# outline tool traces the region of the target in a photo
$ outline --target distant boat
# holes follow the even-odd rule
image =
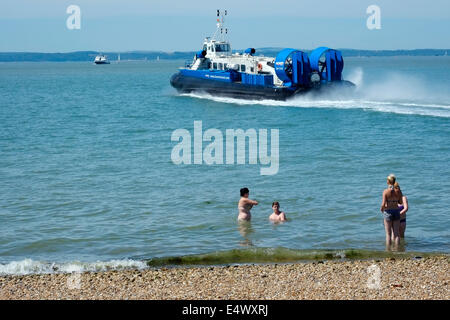
[[[95,64],[110,64],[110,62],[108,60],[106,55],[98,54],[100,55],[97,55],[94,61]]]
[[[120,54],[119,52],[117,62],[120,62]]]
[[[160,57],[158,55],[156,60],[159,61],[160,59]]]

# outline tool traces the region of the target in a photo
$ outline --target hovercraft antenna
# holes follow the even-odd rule
[[[216,40],[216,36],[218,36],[220,35],[221,41],[225,41],[225,36],[228,32],[228,29],[223,27],[225,22],[224,17],[225,16],[227,15],[227,10],[224,10],[224,13],[222,12],[218,9],[217,12],[217,28],[212,38],[212,40]]]

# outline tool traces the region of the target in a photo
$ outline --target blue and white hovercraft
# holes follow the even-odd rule
[[[251,99],[264,99],[285,100],[292,96],[309,92],[322,92],[334,88],[338,90],[352,90],[355,86],[353,82],[342,80],[342,73],[344,62],[340,51],[324,47],[319,47],[308,54],[302,51],[288,48],[280,51],[275,58],[271,57],[255,56],[255,49],[251,48],[247,49],[242,53],[232,53],[230,43],[224,39],[228,31],[224,26],[224,15],[217,9],[217,30],[212,38],[206,38],[202,49],[194,57],[192,62],[171,77],[170,83],[180,93],[203,92],[216,96]]]

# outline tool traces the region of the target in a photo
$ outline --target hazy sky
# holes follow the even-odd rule
[[[290,47],[309,49],[323,45],[338,48],[381,49],[450,48],[450,0],[444,0],[322,0],[318,1],[290,0],[228,0],[224,1],[206,0],[187,1],[183,0],[68,0],[1,0],[0,5],[0,51],[20,51],[63,52],[84,50],[113,51],[145,50],[186,51],[199,49],[204,38],[215,33],[216,9],[228,9],[227,25],[229,32],[228,38],[235,49],[251,47]],[[78,5],[81,10],[81,30],[69,30],[65,24],[69,15],[65,12],[69,5]],[[369,15],[365,12],[369,5],[378,5],[381,10],[381,30],[369,30],[365,24]]]

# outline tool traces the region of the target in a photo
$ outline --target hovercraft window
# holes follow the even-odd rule
[[[224,70],[228,69],[227,68],[227,63],[224,63]]]
[[[241,72],[245,72],[246,70],[246,66],[245,65],[241,65]]]
[[[217,69],[217,64],[215,61],[213,64],[213,69]]]
[[[221,70],[223,69],[223,64],[221,63],[218,64],[218,69]]]
[[[251,67],[250,70],[250,72],[254,72],[254,67]]]
[[[229,45],[227,44],[220,44],[215,45],[215,51],[218,52],[228,52],[229,50]]]

